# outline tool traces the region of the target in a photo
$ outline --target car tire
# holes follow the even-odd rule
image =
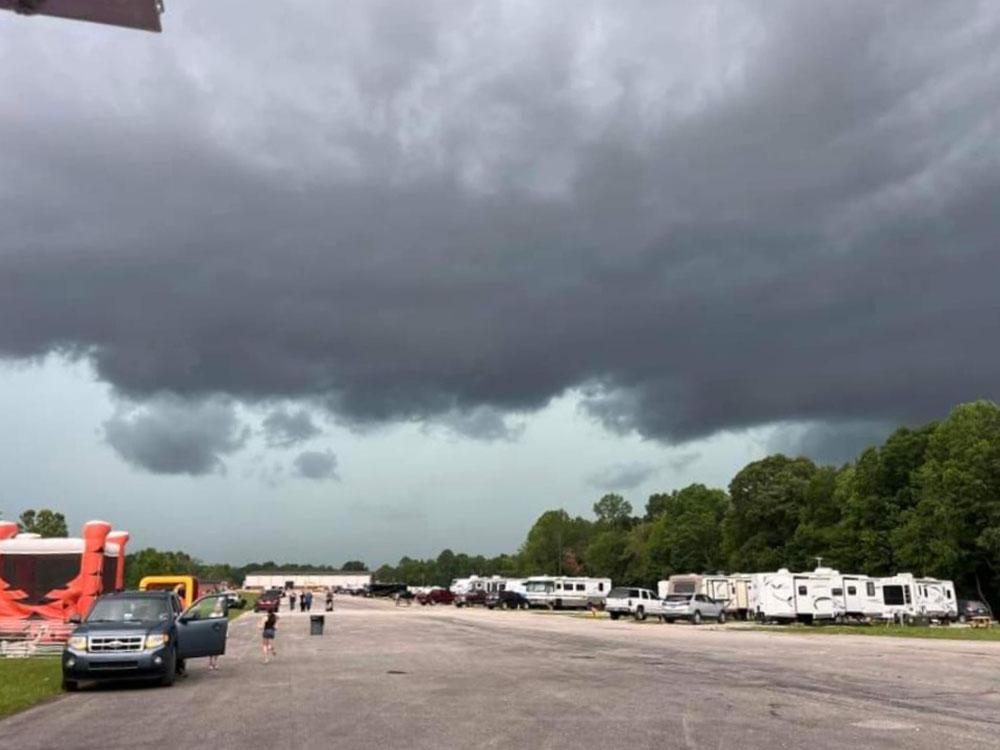
[[[169,687],[173,685],[175,681],[177,672],[178,662],[176,651],[173,651],[168,661],[166,671],[160,678],[159,683],[161,687]]]
[[[617,621],[620,617],[620,613],[618,612],[610,612],[609,614],[611,619]]]
[[[719,624],[725,624],[727,618],[725,612],[720,612],[718,616],[717,620]]]
[[[691,622],[695,625],[700,625],[702,621],[702,617],[700,611],[696,611],[692,614]]]
[[[639,606],[636,610],[634,615],[635,621],[644,621],[646,618],[646,613],[643,606]]]
[[[79,683],[75,680],[63,678],[62,683],[62,689],[66,692],[77,692],[79,689]]]

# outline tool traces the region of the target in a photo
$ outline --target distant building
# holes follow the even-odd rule
[[[244,581],[243,588],[254,590],[258,589],[265,590],[275,588],[311,588],[315,587],[332,588],[341,587],[355,589],[371,584],[372,576],[371,572],[343,571],[297,572],[273,570],[271,571],[256,571],[247,574]]]

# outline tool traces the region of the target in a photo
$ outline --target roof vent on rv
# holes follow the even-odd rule
[[[40,534],[36,533],[27,532],[23,532],[18,534],[13,538],[22,539],[38,539],[42,538]]]

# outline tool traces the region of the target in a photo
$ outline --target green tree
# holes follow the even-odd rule
[[[344,562],[340,569],[346,572],[364,572],[368,570],[367,566],[363,561],[357,560],[351,560]]]
[[[64,515],[49,509],[42,509],[38,511],[27,509],[21,515],[18,523],[19,531],[23,533],[35,533],[47,538],[54,537],[59,537],[63,538],[68,536],[68,529]]]
[[[995,603],[1000,585],[1000,424],[1000,407],[988,400],[958,406],[933,432],[927,443],[925,461],[917,473],[918,502],[911,508],[902,512],[900,522],[891,535],[901,563],[918,573],[955,579],[960,586],[987,596]]]
[[[593,505],[593,511],[599,523],[604,526],[622,529],[628,528],[631,522],[632,510],[632,505],[620,495],[614,493],[605,495]]]
[[[722,550],[722,523],[729,506],[729,499],[724,490],[709,488],[700,484],[693,484],[667,495],[662,495],[661,509],[651,523],[648,540],[650,561],[658,575],[667,576],[675,573],[690,572],[700,573],[717,571],[725,565]]]
[[[749,464],[734,477],[729,488],[731,504],[723,525],[723,548],[731,569],[750,571],[772,570],[788,564],[789,551],[786,547],[797,529],[809,485],[817,470],[812,461],[803,457],[794,459],[778,454]]]
[[[525,573],[531,575],[535,574],[567,572],[567,561],[572,567],[586,564],[584,554],[590,538],[593,524],[582,517],[571,517],[563,510],[550,510],[541,515],[529,531],[520,551]]]

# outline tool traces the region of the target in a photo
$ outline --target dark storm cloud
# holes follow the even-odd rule
[[[603,468],[589,475],[586,480],[589,485],[600,490],[623,491],[635,489],[658,473],[659,469],[656,465],[640,462],[632,462],[612,465]]]
[[[294,461],[295,474],[303,478],[315,480],[330,479],[338,479],[337,470],[337,460],[335,454],[331,451],[306,451],[299,454]]]
[[[852,422],[850,423],[817,423],[793,426],[777,432],[767,444],[768,450],[794,456],[806,456],[821,464],[839,465],[856,459],[866,448],[881,444],[897,425],[886,422]]]
[[[0,90],[0,219],[0,353],[25,358],[56,349],[93,359],[100,375],[127,396],[228,394],[241,399],[318,398],[348,421],[364,422],[531,410],[570,387],[586,388],[588,409],[614,429],[674,440],[773,421],[924,420],[960,400],[998,395],[1000,348],[996,347],[1000,169],[1000,64],[996,55],[1000,9],[989,3],[796,2],[696,3],[391,3],[324,5],[171,4],[162,38],[6,22],[0,29],[0,61],[21,71]]]
[[[220,401],[188,402],[169,397],[160,397],[134,409],[123,408],[103,424],[106,442],[128,463],[156,474],[179,474],[200,475],[225,472],[223,457],[244,446],[250,431],[241,425],[231,403]]]
[[[262,422],[266,443],[271,447],[288,447],[320,435],[322,431],[313,421],[308,412],[304,410],[290,411],[282,409],[278,409],[269,413]]]

